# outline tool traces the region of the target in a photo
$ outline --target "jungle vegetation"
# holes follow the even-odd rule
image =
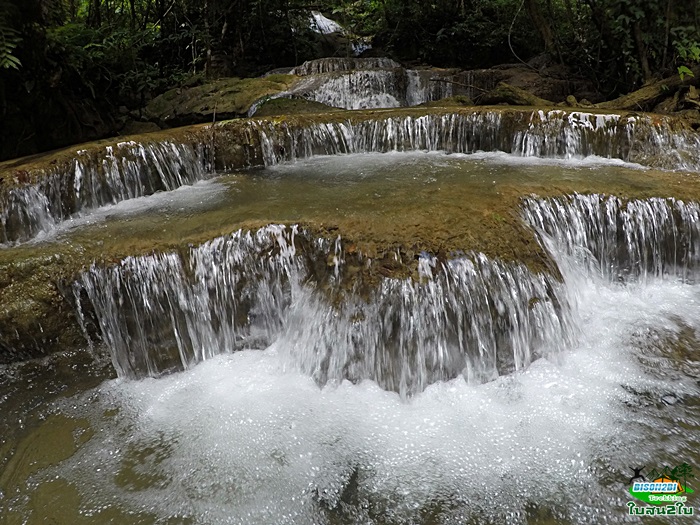
[[[375,53],[390,56],[406,63],[421,63],[442,67],[483,68],[502,63],[527,61],[543,53],[575,74],[593,80],[603,97],[612,98],[653,80],[671,75],[690,76],[692,66],[700,62],[700,0],[168,0],[0,0],[0,159],[107,134],[116,115],[141,107],[148,99],[169,88],[210,76],[255,76],[274,68],[295,65],[324,53],[321,41],[310,25],[310,11],[320,11],[343,24],[355,34],[371,39]]]

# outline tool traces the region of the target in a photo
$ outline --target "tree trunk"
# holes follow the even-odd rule
[[[553,102],[540,98],[523,89],[512,86],[504,82],[500,82],[494,89],[478,97],[477,100],[480,105],[490,105],[506,103],[510,105],[527,106],[555,106]]]
[[[130,16],[131,14],[130,22],[130,26],[132,29],[136,27],[136,15],[135,0],[129,0],[130,8]]]
[[[204,16],[205,36],[206,54],[205,71],[205,75],[207,78],[211,78],[212,56],[211,42],[210,25],[210,0],[204,0]]]
[[[644,81],[647,82],[652,78],[652,73],[649,64],[645,45],[644,45],[642,33],[639,21],[633,23],[633,34],[637,50],[638,57],[642,71]]]
[[[89,5],[89,11],[88,16],[89,24],[93,27],[101,27],[101,10],[100,8],[101,0],[93,0]]]
[[[556,56],[561,60],[561,57],[555,41],[554,34],[550,26],[540,8],[537,0],[525,0],[528,13],[528,15],[543,39],[546,51]]]
[[[673,0],[667,0],[666,16],[664,34],[664,47],[661,65],[662,70],[666,69],[667,66],[668,52],[670,37],[671,17],[673,10]]]
[[[610,101],[597,104],[597,107],[604,109],[636,110],[645,111],[650,111],[665,98],[670,97],[682,86],[697,85],[700,83],[700,66],[696,66],[692,70],[694,77],[682,79],[677,74],[673,76],[651,84],[633,92]]]

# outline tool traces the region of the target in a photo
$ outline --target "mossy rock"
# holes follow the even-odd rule
[[[448,97],[434,101],[430,101],[418,106],[422,107],[466,107],[473,106],[474,102],[468,97],[464,95],[455,95],[457,96]]]
[[[255,117],[274,116],[296,114],[308,114],[334,112],[341,111],[345,111],[316,101],[299,98],[275,98],[262,103],[255,113]]]
[[[163,127],[170,127],[209,122],[245,116],[252,105],[260,98],[287,90],[297,81],[297,77],[289,75],[271,75],[264,78],[227,78],[188,88],[178,88],[170,90],[152,100],[145,108],[145,113],[148,119]]]

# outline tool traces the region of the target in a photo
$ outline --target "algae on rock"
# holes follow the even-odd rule
[[[145,108],[146,117],[164,127],[170,127],[224,120],[247,115],[249,109],[258,100],[265,96],[288,90],[298,79],[290,75],[272,75],[262,78],[230,78],[217,80],[198,86],[172,89],[152,100]]]

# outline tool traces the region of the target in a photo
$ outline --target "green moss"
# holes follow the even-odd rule
[[[319,102],[304,99],[288,98],[278,98],[269,100],[262,104],[255,113],[256,118],[260,117],[299,114],[338,112],[343,112],[343,110],[326,105]]]
[[[246,115],[250,107],[258,100],[267,95],[272,95],[288,89],[297,81],[297,77],[289,75],[272,75],[264,78],[227,78],[188,88],[177,88],[169,91],[150,101],[145,110],[147,117],[163,125],[177,125],[212,122],[217,114],[217,119],[231,118]]]
[[[468,97],[464,95],[455,95],[457,96],[448,97],[434,101],[430,101],[420,105],[420,107],[463,107],[474,106],[474,102]]]

